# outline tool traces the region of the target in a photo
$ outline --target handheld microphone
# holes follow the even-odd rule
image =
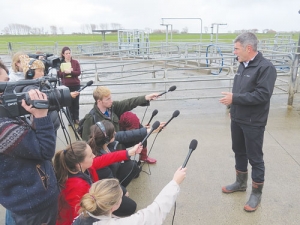
[[[167,90],[169,91],[166,91],[158,95],[157,97],[162,96],[162,95],[167,93],[171,91],[174,91],[176,88],[176,86],[172,86]]]
[[[150,131],[147,135],[143,140],[141,143],[143,146],[143,144],[154,130],[155,130],[159,127],[160,123],[161,122],[157,121],[155,122],[154,122]]]
[[[166,127],[171,120],[176,117],[181,113],[179,112],[181,111],[177,110],[175,111],[174,111],[172,116],[167,122],[159,131],[158,133],[159,133],[164,129],[162,128]]]
[[[197,140],[193,139],[190,143],[189,147],[189,151],[187,156],[182,166],[182,168],[185,168],[188,161],[192,152],[196,149],[198,143]]]
[[[149,121],[146,126],[148,126],[153,118],[153,117],[157,115],[158,111],[156,108],[152,113],[152,115]]]
[[[88,86],[90,86],[94,83],[93,82],[91,79],[90,81],[86,83],[87,84],[83,86],[77,91],[80,92]]]

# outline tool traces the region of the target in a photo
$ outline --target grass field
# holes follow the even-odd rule
[[[12,45],[24,46],[28,45],[49,46],[72,46],[80,44],[84,44],[94,42],[103,42],[102,34],[75,34],[73,35],[0,35],[0,54],[7,54],[8,50],[8,45],[9,41]],[[169,32],[168,41],[171,42],[199,42],[201,36],[199,33],[177,34],[173,34],[171,39],[171,35]],[[238,34],[232,33],[222,33],[218,35],[218,42],[223,42],[232,43],[232,42]],[[151,43],[160,42],[166,42],[166,34],[150,34],[149,37]],[[117,42],[118,38],[117,33],[113,34],[106,34],[105,42]],[[276,36],[273,34],[264,34],[258,33],[257,35],[260,40],[273,38]],[[211,35],[207,33],[202,34],[202,42],[210,42],[211,38]],[[292,36],[293,40],[298,41],[298,34],[293,34]],[[212,39],[214,43],[216,39],[216,34],[214,34]]]
[[[75,34],[77,35],[0,35],[0,43],[9,43],[7,42],[18,43],[22,42],[24,43],[43,42],[47,43],[52,42],[93,42],[102,41],[102,35],[98,34],[89,34],[81,35]],[[191,33],[189,34],[172,34],[172,41],[199,41],[200,37],[200,34]],[[223,34],[218,34],[218,40],[231,41],[238,35],[233,33],[225,33]],[[150,41],[158,42],[166,40],[166,34],[150,34],[149,37]],[[105,41],[110,42],[117,42],[117,34],[106,34]],[[274,38],[274,34],[261,34],[257,34],[259,39]],[[210,34],[202,34],[202,39],[210,42]],[[294,34],[292,39],[297,40],[298,38],[298,34]],[[169,32],[169,42],[171,37]],[[214,33],[213,40],[216,36]]]

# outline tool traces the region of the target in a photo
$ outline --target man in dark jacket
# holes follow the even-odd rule
[[[141,96],[128,99],[121,101],[113,101],[112,99],[110,90],[104,86],[99,86],[94,90],[93,95],[95,102],[93,109],[95,115],[87,114],[85,117],[85,121],[83,125],[82,139],[88,141],[90,133],[90,127],[99,121],[107,120],[113,123],[116,132],[120,131],[119,122],[120,118],[123,113],[131,110],[139,106],[143,106],[149,104],[150,101],[157,99],[159,93],[153,93],[145,96]],[[149,163],[154,163],[157,161],[148,157],[147,156],[147,148],[143,148],[142,154],[146,156],[145,161]],[[118,134],[115,140],[123,144],[118,138]],[[136,144],[137,143],[142,140],[137,140]]]
[[[22,99],[22,107],[33,115],[33,129],[19,118],[0,117],[0,204],[10,211],[15,224],[43,224],[54,225],[56,221],[58,198],[59,191],[51,160],[55,152],[56,141],[54,128],[49,116],[47,116],[48,109],[37,109],[32,107],[32,105],[28,105]],[[47,95],[37,90],[30,90],[28,93],[31,100],[47,100]]]
[[[261,200],[262,189],[264,182],[265,169],[262,150],[265,127],[267,123],[270,105],[270,99],[272,95],[277,75],[276,70],[272,63],[263,57],[261,53],[257,51],[257,46],[258,42],[257,37],[252,33],[248,32],[240,35],[234,40],[234,53],[240,63],[237,73],[235,74],[232,92],[221,92],[225,96],[220,99],[221,104],[230,105],[232,148],[235,155],[236,182],[230,185],[222,187],[223,193],[232,193],[238,191],[245,191],[247,187],[248,172],[247,167],[249,162],[252,167],[252,191],[249,199],[244,208],[245,211],[251,212],[256,210]]]

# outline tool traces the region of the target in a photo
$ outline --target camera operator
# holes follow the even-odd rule
[[[57,212],[57,204],[59,191],[56,180],[51,161],[55,151],[56,138],[54,128],[48,114],[48,109],[37,109],[32,107],[32,105],[27,105],[24,99],[22,99],[22,107],[33,116],[33,128],[18,117],[14,118],[0,117],[0,202],[4,207],[12,212],[12,217],[15,224],[41,224],[54,225],[56,220]],[[28,94],[31,100],[47,100],[47,95],[35,89],[29,91]]]
[[[21,63],[25,77],[25,79],[36,79],[40,78],[44,76],[44,72],[45,66],[43,62],[41,60],[29,58],[29,56],[27,55],[21,55],[20,58]],[[52,122],[53,122],[55,130],[57,131],[59,129],[60,125],[58,114],[56,111],[52,111],[48,113],[50,116]],[[38,89],[40,85],[36,84],[38,85],[29,85],[24,87],[20,90],[17,91],[21,92],[26,92],[32,89]],[[48,89],[50,88],[45,86],[41,89]]]

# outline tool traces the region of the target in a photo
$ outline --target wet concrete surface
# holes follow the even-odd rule
[[[156,108],[159,112],[153,120],[165,121],[169,120],[175,110],[180,110],[180,115],[172,120],[165,130],[157,136],[154,144],[156,134],[152,134],[148,140],[148,149],[153,143],[150,156],[157,159],[157,164],[148,166],[146,163],[143,167],[144,172],[127,187],[131,197],[136,201],[140,210],[150,204],[163,187],[171,180],[175,171],[184,161],[188,152],[189,145],[192,139],[198,140],[198,146],[191,156],[187,166],[188,170],[186,179],[181,186],[181,191],[176,202],[176,209],[174,224],[209,224],[239,224],[244,225],[257,224],[264,225],[299,224],[300,218],[300,127],[300,95],[296,94],[293,107],[287,107],[287,95],[276,95],[272,97],[268,124],[266,128],[264,142],[264,156],[266,169],[265,184],[261,204],[256,212],[248,213],[242,210],[250,195],[251,189],[251,176],[248,181],[248,188],[246,192],[227,194],[221,193],[221,187],[235,181],[234,155],[231,149],[230,122],[227,108],[219,103],[217,98],[182,100],[163,100],[153,101],[147,110],[144,123],[148,122],[152,112]],[[64,148],[67,143],[61,130],[58,133],[57,150]],[[82,105],[80,109],[80,119],[91,109],[92,105]],[[141,120],[145,111],[146,107],[139,107],[133,110]],[[173,208],[163,224],[172,224]],[[0,206],[0,221],[4,221],[6,211]],[[123,95],[115,95],[114,100],[121,100],[131,96]],[[71,130],[67,125],[67,130],[74,141],[74,136]],[[85,96],[89,101],[93,102],[92,97]],[[170,96],[175,93],[166,94]],[[66,120],[63,116],[66,125]]]

